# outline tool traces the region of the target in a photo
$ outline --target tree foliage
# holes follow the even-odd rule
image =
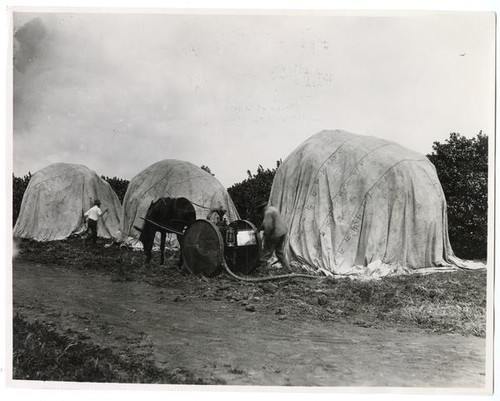
[[[449,138],[444,143],[434,142],[433,147],[433,152],[427,156],[436,168],[446,198],[448,210],[448,220],[450,241],[457,256],[468,259],[477,258],[486,258],[487,250],[487,209],[488,187],[488,136],[480,132],[475,138],[469,139],[457,133],[451,133]]]
[[[247,170],[248,178],[228,188],[228,192],[232,199],[241,218],[250,221],[256,225],[260,224],[258,217],[256,214],[254,209],[257,204],[263,201],[268,201],[273,181],[276,171],[283,161],[280,160],[276,162],[276,168],[270,169],[266,169],[261,165],[258,166],[256,174],[252,174],[250,170]]]
[[[100,176],[109,183],[111,187],[117,195],[120,201],[120,203],[123,203],[123,200],[128,187],[129,181],[115,177],[112,178],[104,176]]]
[[[14,226],[16,222],[19,215],[23,197],[30,180],[32,176],[31,172],[27,172],[29,173],[23,177],[16,177],[13,173],[13,207],[12,211],[13,225]]]

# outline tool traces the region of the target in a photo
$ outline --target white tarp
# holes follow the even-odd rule
[[[82,233],[85,229],[83,214],[94,204],[94,200],[100,199],[102,210],[109,209],[98,222],[98,233],[99,237],[119,239],[121,205],[117,196],[108,183],[93,171],[82,165],[62,163],[54,163],[40,170],[32,176],[23,197],[19,216],[13,231],[14,237],[46,241],[67,239],[72,234]]]
[[[446,201],[434,167],[425,156],[405,148],[396,143],[369,136],[356,135],[343,131],[323,131],[309,138],[289,155],[276,172],[269,201],[280,210],[289,227],[289,249],[292,259],[309,269],[330,274],[365,276],[380,276],[407,272],[411,269],[440,266],[463,266],[462,261],[454,256],[448,236]]]
[[[130,182],[123,201],[122,230],[122,241],[133,246],[141,246],[137,242],[140,233],[133,226],[142,227],[145,222],[140,218],[145,216],[151,202],[163,197],[169,197],[173,198],[186,197],[195,207],[197,218],[206,218],[211,208],[216,208],[221,206],[227,210],[226,217],[228,222],[238,220],[239,216],[230,196],[226,190],[216,178],[207,172],[189,162],[172,159],[167,159],[156,163],[148,167],[134,177]]]

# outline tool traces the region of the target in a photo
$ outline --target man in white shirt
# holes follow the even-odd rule
[[[256,208],[258,212],[263,214],[263,219],[262,224],[259,230],[264,232],[264,243],[263,252],[260,261],[261,266],[266,264],[274,251],[279,262],[286,268],[288,272],[291,272],[290,264],[287,257],[285,248],[288,231],[287,227],[277,208],[270,205],[266,202],[265,202],[258,205]]]
[[[88,224],[88,229],[90,232],[91,238],[95,245],[97,242],[97,223],[100,217],[104,215],[107,211],[107,209],[103,212],[100,207],[101,203],[97,198],[94,202],[94,206],[90,208],[86,213],[85,211],[84,217]]]

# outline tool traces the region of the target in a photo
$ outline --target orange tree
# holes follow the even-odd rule
[[[117,195],[120,201],[120,203],[123,203],[123,201],[126,191],[128,187],[129,181],[115,177],[112,178],[104,176],[100,176],[109,183],[111,187]]]
[[[444,143],[434,142],[433,147],[433,152],[427,156],[436,168],[446,198],[448,210],[448,220],[450,241],[457,256],[469,259],[475,258],[484,259],[487,254],[487,208],[488,186],[488,136],[481,132],[474,138],[469,139],[457,133],[451,133],[449,138]]]
[[[250,221],[257,226],[261,225],[259,219],[254,209],[257,204],[263,201],[268,201],[274,177],[277,169],[281,165],[281,160],[276,162],[276,168],[270,169],[266,169],[261,165],[258,166],[256,174],[252,174],[250,170],[247,170],[248,178],[228,188],[228,192],[232,199],[241,218]]]
[[[13,220],[12,222],[14,227],[16,222],[19,215],[20,210],[22,201],[24,194],[32,175],[29,171],[28,174],[23,177],[16,177],[13,173],[13,178],[12,182],[13,186],[13,201],[12,216]]]

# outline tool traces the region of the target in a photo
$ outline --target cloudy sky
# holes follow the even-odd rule
[[[258,165],[272,167],[310,136],[323,129],[337,129],[394,140],[411,149],[424,153],[431,152],[433,141],[444,141],[452,131],[471,137],[481,131],[492,136],[494,128],[494,56],[495,22],[493,13],[420,12],[296,13],[173,14],[95,13],[33,13],[15,11],[13,17],[13,170],[18,177],[56,162],[82,163],[99,174],[129,179],[156,161],[173,158],[209,166],[223,185],[229,186],[246,178],[246,170],[255,171]]]

